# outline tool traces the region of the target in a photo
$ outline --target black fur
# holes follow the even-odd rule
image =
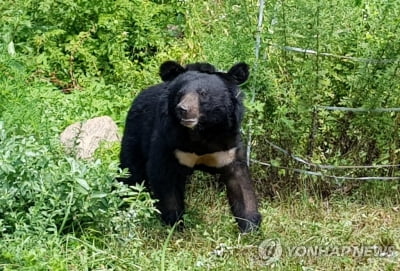
[[[193,71],[197,71],[205,73],[213,73],[217,71],[215,67],[212,65],[208,63],[192,63],[194,64],[189,64],[185,66],[186,71],[193,70]]]
[[[168,224],[173,224],[182,218],[184,210],[184,194],[186,180],[195,169],[220,173],[221,179],[227,186],[228,197],[231,209],[242,232],[246,232],[258,228],[261,218],[257,210],[257,202],[248,168],[245,162],[245,154],[239,130],[244,111],[241,94],[237,85],[246,81],[249,74],[247,65],[243,62],[233,66],[227,73],[219,72],[210,64],[206,63],[189,64],[184,68],[176,62],[168,61],[160,65],[160,75],[164,82],[146,89],[136,97],[128,114],[120,153],[121,168],[128,168],[131,174],[129,178],[121,180],[126,184],[133,185],[144,181],[158,201],[157,207],[161,212],[162,219]],[[180,164],[174,154],[175,149],[200,155],[228,150],[236,147],[236,158],[232,163],[221,168],[212,168],[202,165],[191,168]],[[192,129],[182,126],[176,112],[176,107],[182,96],[188,91],[196,91],[199,96],[199,105],[201,116],[197,125]]]

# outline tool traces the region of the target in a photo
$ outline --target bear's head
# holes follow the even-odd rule
[[[207,63],[200,63],[190,64],[184,67],[177,63],[172,61],[167,61],[162,64],[160,68],[160,77],[167,83],[167,87],[169,92],[168,105],[169,114],[181,125],[188,128],[201,130],[214,129],[238,128],[240,124],[243,114],[242,95],[238,87],[248,79],[249,73],[248,65],[244,63],[239,63],[230,68],[228,72],[220,72],[216,71],[215,67]]]

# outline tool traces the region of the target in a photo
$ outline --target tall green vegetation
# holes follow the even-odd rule
[[[3,41],[10,54],[25,54],[32,57],[32,64],[39,76],[45,77],[58,87],[67,92],[87,86],[86,80],[100,77],[108,83],[135,80],[135,75],[141,77],[135,72],[168,47],[173,39],[179,38],[184,19],[180,6],[176,1],[166,4],[160,4],[153,1],[131,1],[127,0],[109,1],[17,1],[12,5],[1,5],[3,22],[2,31]]]
[[[263,207],[267,195],[276,196],[313,193],[322,196],[345,194],[351,199],[393,204],[399,202],[399,182],[345,180],[328,176],[365,177],[399,177],[398,167],[366,168],[322,168],[315,164],[342,166],[400,165],[399,111],[376,111],[381,108],[397,108],[400,103],[400,1],[336,1],[286,1],[278,0],[266,1],[262,13],[258,0],[193,1],[170,0],[162,1],[139,0],[93,1],[12,0],[0,2],[0,269],[7,264],[6,270],[14,270],[26,264],[44,271],[48,265],[54,270],[79,269],[81,263],[89,269],[112,269],[116,262],[119,269],[132,270],[146,265],[158,267],[151,259],[161,257],[164,268],[169,259],[167,245],[146,238],[141,224],[149,222],[159,231],[150,238],[165,238],[163,228],[153,221],[154,210],[149,195],[138,187],[132,191],[115,183],[115,178],[123,173],[117,170],[119,146],[100,149],[93,160],[85,162],[65,154],[58,143],[58,135],[68,124],[101,115],[110,115],[122,129],[126,113],[133,97],[146,86],[159,82],[158,67],[163,60],[175,59],[181,62],[207,61],[224,70],[239,60],[251,65],[251,78],[242,88],[246,95],[247,112],[242,131],[251,146],[251,159],[269,164],[269,168],[253,161],[252,169]],[[235,232],[229,220],[211,215],[211,225],[218,221],[228,232],[202,225],[189,211],[188,223],[201,233],[199,238],[211,241],[204,250],[208,251]],[[67,252],[58,254],[55,260],[44,253],[46,247],[58,251],[59,247],[88,252],[89,263],[79,256],[66,257]],[[226,205],[219,199],[192,190],[193,206],[203,206],[205,200],[221,209]],[[172,240],[177,250],[176,257],[183,256],[193,266],[196,258],[191,250],[199,249],[195,246],[180,252],[180,240]],[[399,234],[389,230],[388,237],[374,236],[394,243]],[[371,111],[329,110],[324,106],[364,109]],[[214,256],[212,263],[219,267],[225,261]],[[275,227],[263,226],[267,231],[281,228],[278,221]],[[259,14],[263,14],[261,27],[257,28]],[[121,247],[118,255],[106,256]],[[202,260],[212,257],[203,251]],[[304,165],[295,156],[310,162]],[[162,248],[164,254],[160,257],[157,248]],[[256,44],[256,36],[260,36],[260,45]],[[275,220],[283,216],[275,212]],[[143,252],[147,244],[151,249]]]
[[[257,29],[258,16],[260,7],[258,1],[239,1],[207,2],[200,3],[188,2],[191,8],[189,25],[196,25],[185,33],[200,46],[200,55],[224,68],[227,62],[245,60],[253,65],[252,80],[244,86],[247,96],[247,119],[244,130],[250,130],[253,159],[264,161],[272,165],[265,173],[281,187],[289,187],[289,194],[301,179],[310,185],[316,184],[323,194],[329,194],[332,189],[346,185],[352,181],[328,177],[316,177],[293,169],[317,171],[318,175],[343,177],[388,176],[399,176],[396,167],[364,169],[325,169],[300,163],[270,144],[274,143],[291,153],[318,164],[329,164],[338,166],[399,165],[399,147],[398,133],[399,111],[375,112],[376,108],[395,108],[399,106],[400,82],[399,71],[400,58],[398,33],[400,25],[398,3],[362,1],[345,2],[333,1],[312,2],[306,1],[266,1],[262,29]],[[371,109],[371,112],[338,111],[325,110],[324,106]],[[398,198],[398,182],[387,185],[377,185],[374,187],[388,187],[390,196]],[[256,46],[255,37],[260,34],[261,40],[258,59],[255,54]],[[365,186],[370,189],[369,183]]]

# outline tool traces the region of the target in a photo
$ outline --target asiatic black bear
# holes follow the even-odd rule
[[[160,73],[163,83],[150,87],[139,94],[134,101],[128,113],[122,143],[120,156],[121,168],[128,168],[131,176],[121,181],[129,185],[144,182],[158,201],[157,206],[164,222],[171,225],[181,219],[184,212],[184,196],[186,180],[196,169],[220,174],[220,180],[226,184],[228,197],[232,212],[242,232],[247,232],[258,228],[262,218],[257,209],[257,202],[252,182],[246,162],[246,156],[240,133],[240,127],[244,112],[242,101],[243,95],[238,86],[246,81],[249,75],[248,64],[238,63],[227,72],[218,72],[213,65],[206,63],[190,64],[184,67],[174,61],[166,61],[160,67]]]

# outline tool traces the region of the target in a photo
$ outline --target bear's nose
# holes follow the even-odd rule
[[[184,115],[188,112],[188,110],[187,106],[186,106],[182,104],[178,104],[177,109],[178,113]]]

